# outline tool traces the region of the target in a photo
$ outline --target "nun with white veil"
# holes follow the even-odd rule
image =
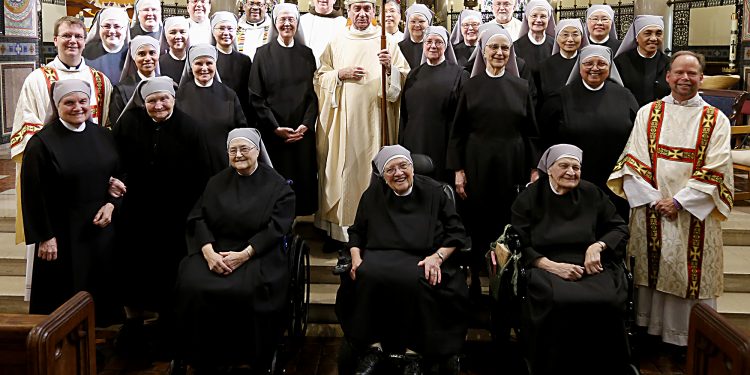
[[[98,12],[87,35],[84,50],[82,55],[87,65],[102,72],[110,81],[113,86],[119,83],[122,70],[125,63],[130,39],[128,27],[128,16],[125,9],[114,7],[107,7]]]
[[[218,367],[246,365],[249,360],[254,372],[260,374],[269,369],[274,353],[283,333],[287,317],[284,311],[288,303],[287,297],[290,279],[288,264],[288,254],[283,247],[283,238],[290,230],[295,217],[295,195],[285,179],[274,170],[258,131],[252,128],[238,128],[230,131],[225,141],[225,155],[230,165],[209,180],[201,196],[187,218],[188,255],[182,260],[177,281],[177,341],[178,357],[200,373],[215,374]]]

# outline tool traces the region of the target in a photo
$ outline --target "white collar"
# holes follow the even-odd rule
[[[475,41],[474,45],[471,45],[467,43],[465,39],[464,40],[463,42],[466,46],[471,47],[476,47],[477,44],[478,38],[477,41]]]
[[[87,66],[83,57],[81,57],[81,61],[78,66],[68,66],[60,60],[59,56],[56,56],[54,60],[47,65],[55,69],[64,71],[69,72],[78,72],[84,70]]]
[[[424,33],[423,36],[422,40],[418,41],[415,41],[413,37],[410,34],[410,39],[413,43],[418,44],[423,43],[424,37]]]
[[[641,53],[639,48],[636,45],[636,50],[639,56],[646,59],[651,59],[655,57],[658,53],[658,51],[651,56],[646,56]]]
[[[445,57],[446,56],[441,56],[441,57],[440,61],[436,64],[431,64],[428,59],[424,61],[430,66],[436,66],[441,64],[446,60]]]
[[[589,39],[592,43],[597,44],[602,44],[606,43],[609,39],[609,34],[607,34],[601,41],[597,41],[593,39],[594,38],[590,36]]]
[[[144,80],[155,77],[155,70],[154,73],[153,71],[151,76],[147,76],[143,75],[140,71],[136,71],[137,75],[142,79],[140,80]]]
[[[487,75],[492,78],[499,78],[503,76],[506,70],[504,67],[501,72],[499,74],[495,75],[494,75],[491,73],[490,73],[489,69],[487,69],[485,70]]]
[[[187,56],[187,53],[184,54],[186,55],[182,58],[179,58],[173,54],[172,50],[170,49],[168,53],[174,59],[178,61],[185,61]]]
[[[606,82],[602,82],[602,84],[597,87],[592,87],[589,85],[583,80],[582,81],[583,84],[588,90],[593,91],[597,91],[601,90],[604,86]]]
[[[70,131],[79,133],[84,131],[86,126],[85,122],[83,123],[78,127],[77,128],[73,126],[69,123],[61,119],[58,120],[63,124],[63,125],[66,129],[70,130]]]
[[[210,29],[210,22],[207,17],[201,22],[197,22],[191,19],[188,19],[189,23],[193,25],[196,25],[201,27]]]
[[[553,193],[557,195],[562,195],[558,190],[557,191],[553,185],[551,177],[550,179],[548,179],[550,187]]]
[[[256,23],[252,23],[246,20],[248,19],[243,15],[243,16],[238,23],[239,25],[240,23],[242,27],[247,28],[258,28],[267,26],[271,23],[270,18],[272,17],[270,17],[266,14],[261,22]]]
[[[167,118],[160,122],[163,122],[164,122],[170,119],[174,112],[174,108],[173,108],[169,115],[168,114]],[[158,122],[152,118],[151,119],[153,122],[158,124],[159,122]]]
[[[569,60],[574,59],[578,56],[578,51],[577,49],[571,57],[566,57],[563,50],[561,49],[559,52],[560,56],[565,59]]]
[[[701,107],[707,105],[707,104],[698,93],[693,97],[684,101],[677,101],[671,94],[667,96],[662,99],[664,102],[681,106],[690,107]]]
[[[218,43],[216,46],[216,50],[220,53],[226,55],[231,55],[233,51],[233,47],[232,49],[231,47],[229,52],[226,52],[219,48]]]
[[[125,44],[124,39],[123,42],[115,49],[109,49],[103,41],[102,42],[102,46],[104,50],[108,53],[115,53],[120,52]]]
[[[534,37],[532,31],[529,31],[528,34],[528,39],[535,45],[541,45],[545,43],[546,39],[546,33],[543,33],[543,37],[541,41],[538,42]]]
[[[405,193],[401,194],[397,193],[396,191],[392,190],[395,195],[400,197],[407,196],[411,194],[413,190],[413,184]]]
[[[353,35],[361,36],[369,34],[371,34],[373,31],[374,26],[370,23],[367,28],[364,30],[360,30],[356,29],[353,25],[349,28],[350,33]]]
[[[284,44],[282,37],[280,35],[277,37],[277,41],[279,44],[280,45],[285,48],[292,48],[294,45],[294,39],[292,39],[289,45]]]
[[[211,87],[214,81],[214,79],[212,79],[205,85],[202,84],[197,81],[197,79],[194,79],[195,84],[199,87]]]

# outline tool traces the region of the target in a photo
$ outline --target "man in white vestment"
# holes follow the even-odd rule
[[[191,45],[204,44],[204,43],[211,44],[213,43],[213,35],[209,17],[211,10],[211,0],[188,0],[187,7],[189,15],[189,39]]]
[[[403,33],[399,29],[401,18],[401,10],[399,2],[395,0],[387,0],[385,4],[385,9],[386,13],[385,22],[386,33],[391,36],[396,40],[399,41],[403,40]]]
[[[496,22],[509,32],[514,42],[518,39],[522,23],[520,20],[514,17],[514,13],[516,5],[516,0],[492,0],[492,10],[495,18],[493,22]]]
[[[372,24],[375,13],[375,0],[353,0],[348,6],[351,25],[335,36],[323,52],[320,59],[321,65],[315,75],[316,90],[319,94],[319,116],[316,133],[320,184],[319,211],[315,218],[316,226],[326,231],[333,240],[343,242],[348,240],[347,227],[353,224],[356,211],[360,197],[369,184],[372,172],[371,161],[381,147],[381,73],[384,67],[387,75],[386,80],[387,117],[390,141],[395,143],[397,139],[398,115],[400,92],[409,70],[408,65],[394,40],[388,37],[386,49],[381,49],[381,28]]]
[[[109,126],[108,117],[109,100],[112,90],[112,86],[108,78],[102,73],[87,66],[82,56],[85,45],[86,32],[83,22],[75,17],[66,16],[57,20],[54,25],[54,41],[57,51],[57,56],[52,62],[33,71],[25,80],[21,89],[14,116],[10,141],[11,147],[11,157],[16,163],[16,185],[17,203],[16,226],[16,243],[25,242],[22,212],[20,201],[21,195],[20,173],[24,150],[29,139],[45,125],[53,110],[50,95],[50,87],[55,81],[70,79],[79,79],[88,83],[92,89],[91,102],[91,121],[104,126]],[[31,277],[31,266],[34,256],[34,246],[30,244],[27,248],[27,270],[26,275],[27,297],[29,297]]]
[[[309,13],[302,15],[299,22],[304,38],[305,45],[311,48],[316,60],[317,67],[320,67],[320,56],[325,48],[333,37],[344,30],[346,26],[346,19],[339,12],[334,10],[332,0],[313,0],[314,9]]]
[[[688,340],[688,322],[691,307],[699,301],[716,308],[716,298],[723,293],[723,251],[721,221],[726,220],[733,205],[733,173],[730,152],[730,126],[728,118],[720,111],[704,102],[698,94],[705,64],[703,57],[688,51],[680,51],[673,56],[666,78],[671,88],[671,95],[646,105],[639,110],[630,138],[608,182],[608,186],[617,194],[627,199],[631,207],[628,254],[636,256],[635,282],[638,288],[637,324],[646,327],[649,334],[661,336],[663,342],[686,347]]]
[[[271,18],[268,14],[268,5],[267,0],[245,0],[244,7],[245,14],[238,21],[237,39],[238,51],[248,56],[253,59],[257,48],[268,43],[271,29],[274,26]]]

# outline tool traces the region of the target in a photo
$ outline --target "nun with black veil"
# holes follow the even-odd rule
[[[612,52],[607,46],[591,45],[581,49],[576,64],[569,74],[568,84],[546,102],[539,117],[542,141],[545,146],[561,142],[573,144],[579,147],[588,155],[597,155],[588,161],[586,169],[587,180],[593,183],[608,194],[617,208],[619,215],[628,219],[630,208],[627,200],[617,196],[606,185],[610,174],[629,138],[639,106],[634,96],[623,84],[612,57]]]
[[[187,58],[187,54],[189,43],[189,20],[181,16],[173,16],[164,20],[164,32],[160,41],[160,44],[163,50],[168,47],[159,57],[159,66],[161,75],[167,76],[171,78],[177,83],[180,81]]]
[[[133,95],[136,87],[141,80],[153,77],[159,76],[159,41],[149,36],[139,35],[132,39],[129,46],[128,59],[124,65],[119,83],[114,87],[110,103],[109,113],[112,119],[117,120],[120,116]]]
[[[371,374],[383,365],[384,352],[405,354],[406,365],[403,374],[421,374],[422,359],[443,362],[457,374],[457,367],[449,365],[462,348],[467,328],[466,308],[468,303],[468,290],[464,276],[452,258],[452,254],[466,243],[466,234],[453,202],[444,192],[443,185],[428,177],[415,175],[410,151],[399,145],[383,147],[373,160],[378,176],[361,196],[354,224],[349,229],[349,242],[352,258],[352,267],[348,278],[344,275],[336,298],[336,312],[347,340],[361,354],[355,374]]]
[[[555,22],[554,13],[552,7],[547,0],[532,0],[526,5],[522,23],[519,34],[519,39],[514,42],[514,48],[517,56],[523,58],[533,75],[537,76],[539,66],[544,60],[551,56],[555,41],[552,39],[555,28]]]
[[[83,55],[87,65],[105,74],[113,86],[118,84],[125,63],[127,59],[128,46],[130,40],[128,28],[128,15],[124,8],[107,7],[98,12],[87,35]]]
[[[479,34],[479,27],[482,22],[482,14],[478,11],[469,9],[465,9],[460,12],[456,25],[451,32],[450,40],[457,60],[457,65],[462,67],[466,66],[477,45]]]
[[[399,49],[407,61],[411,69],[418,67],[421,63],[423,47],[423,43],[425,36],[425,32],[432,23],[433,17],[433,13],[426,5],[414,3],[406,11],[406,26],[404,31],[403,40],[398,42]]]
[[[217,67],[217,51],[215,47],[209,44],[200,44],[189,47],[188,56],[177,93],[177,101],[179,108],[193,118],[199,126],[208,148],[208,161],[212,175],[224,170],[228,165],[226,154],[226,138],[231,129],[247,127],[247,121],[237,94],[230,88],[222,83]]]
[[[229,133],[225,144],[230,166],[212,177],[188,217],[187,224],[188,255],[181,261],[176,290],[178,323],[177,338],[178,358],[185,360],[196,370],[211,374],[216,373],[218,367],[244,365],[249,360],[254,371],[259,374],[268,369],[275,350],[285,328],[288,284],[290,280],[287,255],[283,247],[283,238],[290,230],[295,217],[295,196],[285,179],[274,170],[258,131],[251,128],[237,128]]]
[[[624,328],[625,304],[627,297],[627,284],[620,264],[628,238],[628,225],[619,215],[606,193],[592,183],[581,179],[582,150],[574,145],[558,144],[547,149],[538,164],[540,177],[523,191],[513,204],[511,223],[521,240],[522,264],[527,268],[526,297],[522,303],[521,325],[522,340],[533,374],[557,374],[563,372],[573,372],[579,374],[621,374],[627,365],[628,349]]]

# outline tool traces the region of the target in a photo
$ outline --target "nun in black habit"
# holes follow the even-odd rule
[[[519,34],[519,39],[514,42],[514,48],[517,56],[524,60],[534,76],[535,80],[537,79],[539,65],[546,59],[551,56],[554,44],[553,36],[555,31],[555,22],[553,10],[551,6],[547,0],[531,0],[526,6]]]
[[[126,63],[122,73],[120,81],[114,88],[110,102],[109,113],[110,118],[116,121],[120,116],[133,95],[136,87],[141,80],[159,76],[159,42],[152,37],[140,35],[132,39],[129,46],[129,59]]]
[[[611,52],[608,47],[592,45],[581,49],[577,64],[571,71],[568,83],[561,91],[546,102],[539,117],[540,129],[543,145],[549,145],[562,142],[574,144],[582,149],[585,154],[596,156],[589,159],[586,165],[587,180],[607,192],[621,217],[628,218],[630,208],[627,200],[617,196],[605,185],[630,135],[639,106],[630,91],[623,87],[617,68],[612,62]]]
[[[124,197],[121,213],[122,224],[118,226],[118,240],[124,284],[126,313],[129,319],[123,331],[139,332],[143,324],[143,310],[160,312],[160,318],[168,318],[173,310],[173,291],[179,262],[187,252],[185,241],[185,223],[189,212],[204,187],[209,175],[205,165],[206,151],[198,125],[175,105],[174,83],[170,77],[156,77],[140,82],[132,99],[112,130],[122,163],[127,191]]]
[[[611,6],[604,4],[594,4],[587,9],[586,18],[589,44],[598,45],[602,45],[610,48],[616,54],[622,42],[618,38],[614,22],[615,14]]]
[[[583,26],[579,19],[563,19],[555,25],[555,45],[551,56],[542,62],[539,67],[538,79],[536,82],[538,86],[538,99],[537,108],[542,108],[546,100],[552,96],[558,94],[560,89],[566,85],[571,72],[576,65],[578,53],[580,49],[588,44],[585,38]]]
[[[316,64],[312,50],[303,43],[304,38],[299,34],[298,23],[299,13],[295,4],[283,3],[275,6],[273,12],[274,30],[271,34],[270,42],[257,49],[251,73],[250,92],[252,103],[258,116],[258,124],[277,172],[289,180],[296,195],[296,216],[312,215],[317,209],[318,197],[317,167],[315,127],[318,110],[318,100],[313,87],[313,75],[316,69]]]
[[[177,84],[180,81],[184,68],[187,57],[187,52],[189,44],[189,24],[187,19],[181,16],[174,16],[166,19],[164,23],[164,32],[160,43],[162,47],[168,46],[168,50],[159,57],[159,66],[161,75],[167,76],[173,79]]]
[[[537,375],[566,373],[587,374],[622,374],[627,365],[628,349],[624,326],[627,285],[620,263],[628,238],[628,224],[619,216],[607,195],[593,184],[581,179],[582,151],[573,145],[559,144],[548,148],[539,163],[540,178],[524,190],[512,206],[512,227],[520,235],[522,256],[521,261],[527,269],[526,296],[522,304],[521,329],[521,340],[531,367],[531,373]]]
[[[52,101],[55,107],[54,114],[44,127],[30,139],[24,153],[20,177],[23,190],[22,204],[27,245],[36,245],[36,258],[33,263],[32,286],[29,314],[49,314],[79,291],[87,291],[93,294],[96,305],[96,326],[112,325],[121,313],[115,297],[114,258],[114,230],[111,224],[114,210],[120,201],[108,193],[110,177],[121,178],[118,154],[114,151],[114,143],[109,131],[89,121],[91,88],[88,83],[77,79],[57,81],[52,87]]]
[[[107,7],[98,12],[87,36],[84,50],[82,54],[88,66],[100,71],[108,78],[113,86],[119,83],[123,67],[126,61],[130,38],[128,31],[128,14],[123,8]]]
[[[149,36],[157,40],[161,40],[161,36],[163,33],[163,29],[161,23],[162,12],[161,3],[159,0],[137,0],[134,5],[133,18],[131,24],[130,34],[132,38],[139,35],[144,35]],[[167,46],[163,46],[159,53],[166,51]]]
[[[212,373],[211,367],[244,364],[249,360],[255,370],[265,370],[269,368],[273,354],[283,334],[287,315],[284,311],[288,303],[287,296],[289,280],[288,255],[283,247],[284,237],[290,231],[294,218],[295,195],[283,177],[275,172],[266,153],[258,131],[249,127],[230,131],[226,143],[230,166],[211,178],[189,216],[187,226],[188,255],[182,260],[177,281],[178,355],[194,367]]]
[[[451,32],[450,40],[456,57],[456,64],[462,67],[466,66],[477,45],[479,33],[479,27],[482,22],[482,14],[478,11],[465,9],[460,12],[456,25]]]
[[[207,44],[198,44],[190,47],[186,64],[177,93],[177,105],[198,124],[205,140],[208,151],[207,157],[211,176],[228,167],[225,144],[228,133],[233,129],[247,126],[247,122],[237,95],[233,90],[222,83],[216,64],[217,51],[214,46]]]
[[[407,61],[411,69],[418,67],[421,63],[422,57],[424,34],[428,26],[432,25],[433,13],[426,5],[415,3],[408,8],[406,12],[406,25],[403,40],[398,43],[399,49]]]
[[[433,178],[451,184],[454,179],[454,171],[446,169],[446,153],[450,131],[458,100],[459,93],[463,84],[468,78],[468,73],[461,67],[456,64],[456,58],[449,42],[447,31],[441,26],[431,26],[425,31],[424,51],[421,65],[411,70],[402,89],[399,137],[399,143],[413,152],[430,156],[435,166]]]
[[[538,135],[529,82],[519,77],[510,34],[496,23],[480,35],[479,55],[476,60],[472,76],[462,87],[450,137],[447,156],[447,167],[455,172],[456,194],[466,201],[466,209],[462,214],[472,239],[476,272],[471,273],[476,276],[472,283],[472,288],[478,288],[478,270],[483,266],[483,256],[490,245],[502,232],[502,228],[510,221],[510,207],[517,195],[518,190],[529,182],[534,162],[537,158],[533,142]]]
[[[632,92],[640,107],[670,94],[671,90],[666,80],[666,74],[669,63],[669,57],[662,52],[664,23],[661,16],[641,15],[635,18],[622,43],[615,55],[615,62],[622,78],[624,86]]]
[[[352,256],[352,267],[348,277],[344,276],[336,298],[336,312],[347,340],[359,351],[365,353],[357,366],[357,373],[370,373],[383,358],[383,348],[390,353],[406,353],[407,367],[413,370],[420,368],[420,355],[426,359],[440,360],[460,353],[467,330],[466,308],[468,301],[468,289],[463,274],[451,257],[456,248],[462,247],[466,241],[465,231],[452,201],[445,193],[441,184],[430,178],[414,174],[410,152],[399,145],[383,147],[373,160],[378,176],[361,196],[354,224],[349,229],[349,245]],[[404,371],[409,374],[422,373],[418,371]]]
[[[217,71],[222,78],[222,82],[228,87],[235,91],[237,95],[248,123],[249,125],[254,126],[257,117],[253,107],[250,102],[249,83],[252,64],[250,57],[238,51],[236,43],[237,23],[237,19],[234,14],[224,11],[220,11],[215,13],[211,18],[211,23],[213,39],[218,52],[216,61]]]

